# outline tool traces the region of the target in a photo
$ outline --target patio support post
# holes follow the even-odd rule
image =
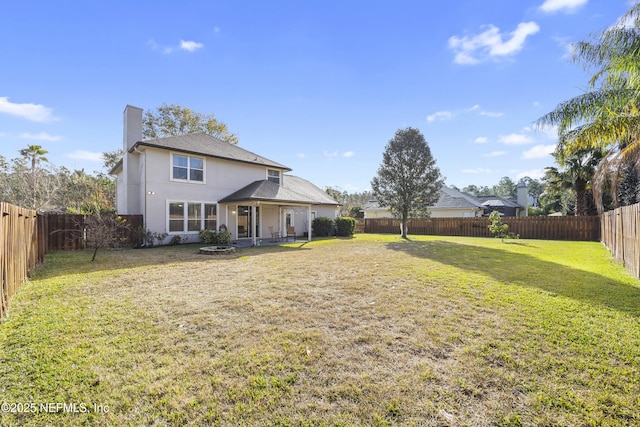
[[[308,239],[309,243],[312,239],[312,235],[311,237],[312,232],[311,211],[311,205],[309,205],[307,209],[307,225],[308,229],[307,230]]]
[[[256,247],[256,205],[252,204],[251,208],[252,212],[252,222],[251,226],[252,230],[252,245]]]
[[[227,230],[231,232],[231,228],[229,222],[229,210],[228,205],[224,204],[225,210],[225,220],[224,224],[227,226]],[[219,231],[220,227],[218,224],[218,229]]]

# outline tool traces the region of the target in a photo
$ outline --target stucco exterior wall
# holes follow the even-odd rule
[[[267,179],[267,167],[236,162],[223,159],[205,158],[204,182],[187,182],[172,179],[172,152],[164,150],[147,147],[140,153],[129,154],[129,163],[137,166],[133,171],[129,171],[128,196],[129,213],[139,213],[144,215],[146,228],[152,232],[163,233],[168,231],[168,202],[199,202],[216,204],[218,200],[257,180]],[[217,213],[218,225],[223,224],[230,228],[236,226],[232,213],[233,209],[226,210],[219,204]],[[178,234],[191,234],[197,236],[197,232],[187,232]],[[133,199],[141,201],[135,206]],[[137,212],[131,212],[134,207]]]
[[[444,209],[440,210],[434,210],[430,212],[432,218],[441,218],[462,217],[474,217],[478,215],[475,210],[469,209]]]
[[[389,211],[390,210],[382,209],[377,209],[375,210],[371,209],[373,210],[366,210],[364,213],[364,217],[365,219],[386,218],[393,218],[393,217]]]

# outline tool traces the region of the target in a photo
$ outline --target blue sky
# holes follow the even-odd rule
[[[569,60],[571,42],[580,41],[614,24],[631,6],[630,0],[402,0],[214,1],[62,1],[0,0],[0,154],[8,159],[18,157],[20,149],[32,144],[42,145],[51,164],[90,172],[102,170],[101,153],[122,147],[122,114],[127,103],[148,110],[166,104],[179,104],[203,113],[213,113],[239,136],[240,146],[291,167],[294,173],[322,187],[332,186],[348,192],[369,190],[388,141],[399,128],[416,127],[424,134],[448,185],[496,185],[501,177],[539,176],[541,169],[554,163],[550,153],[556,141],[553,131],[542,132],[533,127],[534,122],[562,101],[586,91],[589,73]]]

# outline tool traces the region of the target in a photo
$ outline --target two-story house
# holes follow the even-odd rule
[[[254,245],[261,239],[272,238],[271,231],[284,235],[288,227],[293,227],[297,235],[311,239],[311,223],[316,216],[336,218],[339,206],[335,200],[315,185],[301,178],[287,174],[292,169],[282,164],[205,134],[194,134],[148,140],[142,140],[143,110],[129,105],[124,110],[123,158],[110,172],[116,176],[116,207],[119,214],[140,214],[144,216],[145,227],[153,233],[168,233],[167,242],[177,234],[184,241],[198,241],[198,231],[205,229],[217,230],[224,228],[230,232],[233,240],[248,239]]]

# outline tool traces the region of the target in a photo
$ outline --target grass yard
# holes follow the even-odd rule
[[[243,249],[235,256],[217,257],[198,255],[196,245],[141,250],[100,251],[95,263],[90,263],[91,252],[54,252],[11,301],[9,318],[0,324],[0,401],[4,402],[0,425],[102,425],[349,426],[353,425],[452,426],[640,426],[640,284],[610,259],[607,251],[600,243],[441,237],[412,235],[408,241],[389,235],[361,235],[349,240],[333,239],[309,243]]]

